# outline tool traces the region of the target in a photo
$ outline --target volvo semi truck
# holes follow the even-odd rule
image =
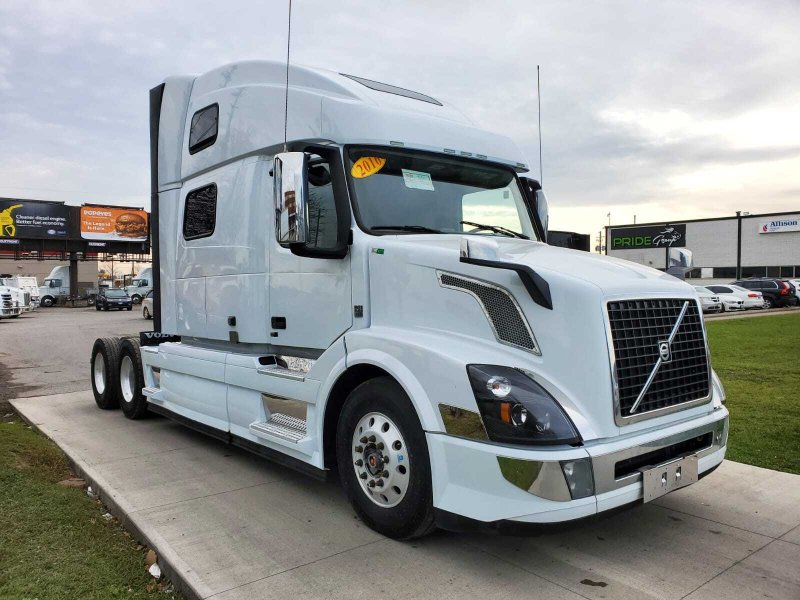
[[[139,304],[142,300],[152,289],[153,282],[152,279],[152,267],[146,267],[139,272],[135,278],[133,278],[130,285],[124,287],[125,290],[131,298],[133,304]]]
[[[18,290],[17,295],[22,298],[23,312],[33,312],[39,305],[39,287],[35,276],[29,276],[4,274],[0,276],[0,286],[5,286],[11,288],[15,288]]]
[[[699,299],[693,287],[665,273],[622,260],[547,245],[547,200],[518,147],[506,137],[483,130],[450,105],[428,95],[351,75],[274,62],[254,61],[227,65],[199,76],[172,76],[150,91],[154,302],[154,330],[133,338],[98,338],[91,355],[91,379],[97,405],[106,409],[120,407],[129,419],[156,413],[319,478],[335,471],[358,516],[374,530],[401,540],[423,535],[437,526],[453,530],[486,527],[517,531],[527,525],[573,521],[643,502],[691,484],[715,469],[723,460],[729,431],[724,389],[712,368]]]

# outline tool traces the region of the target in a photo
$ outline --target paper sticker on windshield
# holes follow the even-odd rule
[[[412,189],[417,189],[430,191],[434,191],[434,187],[432,182],[431,175],[428,173],[405,169],[401,169],[406,187]]]
[[[375,174],[381,170],[385,166],[386,162],[385,158],[367,156],[358,159],[353,165],[351,171],[351,175],[355,178],[365,178]]]

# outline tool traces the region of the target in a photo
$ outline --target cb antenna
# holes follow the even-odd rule
[[[539,148],[539,157],[540,179],[539,183],[543,186],[542,157],[542,144],[541,121],[541,103],[540,80],[540,68],[537,64],[537,89],[538,111],[538,126]]]
[[[291,28],[292,0],[289,0],[288,5],[289,9],[288,14],[288,25],[287,42],[286,63],[285,90],[285,102],[284,137],[284,146],[283,151],[287,153],[288,128],[288,106],[289,84],[290,52]]]

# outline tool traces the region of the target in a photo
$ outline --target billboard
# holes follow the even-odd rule
[[[123,241],[134,242],[140,241],[144,242],[148,240],[149,231],[148,222],[148,213],[142,210],[100,206],[81,206],[80,211],[80,222],[79,229],[81,238],[87,240]]]
[[[686,225],[681,223],[676,225],[668,225],[614,228],[609,231],[607,246],[609,250],[654,248],[681,247],[686,247]]]
[[[63,204],[50,202],[22,200],[3,198],[0,202],[0,239],[4,240],[19,239],[51,239],[68,238],[69,207]]]

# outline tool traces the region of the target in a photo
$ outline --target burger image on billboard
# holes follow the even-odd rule
[[[136,213],[123,213],[115,220],[115,230],[118,236],[129,238],[141,238],[146,236],[147,232],[147,222],[142,216]]]
[[[90,205],[83,205],[80,212],[80,238],[92,240],[146,241],[149,233],[148,220],[148,214],[144,210]]]

